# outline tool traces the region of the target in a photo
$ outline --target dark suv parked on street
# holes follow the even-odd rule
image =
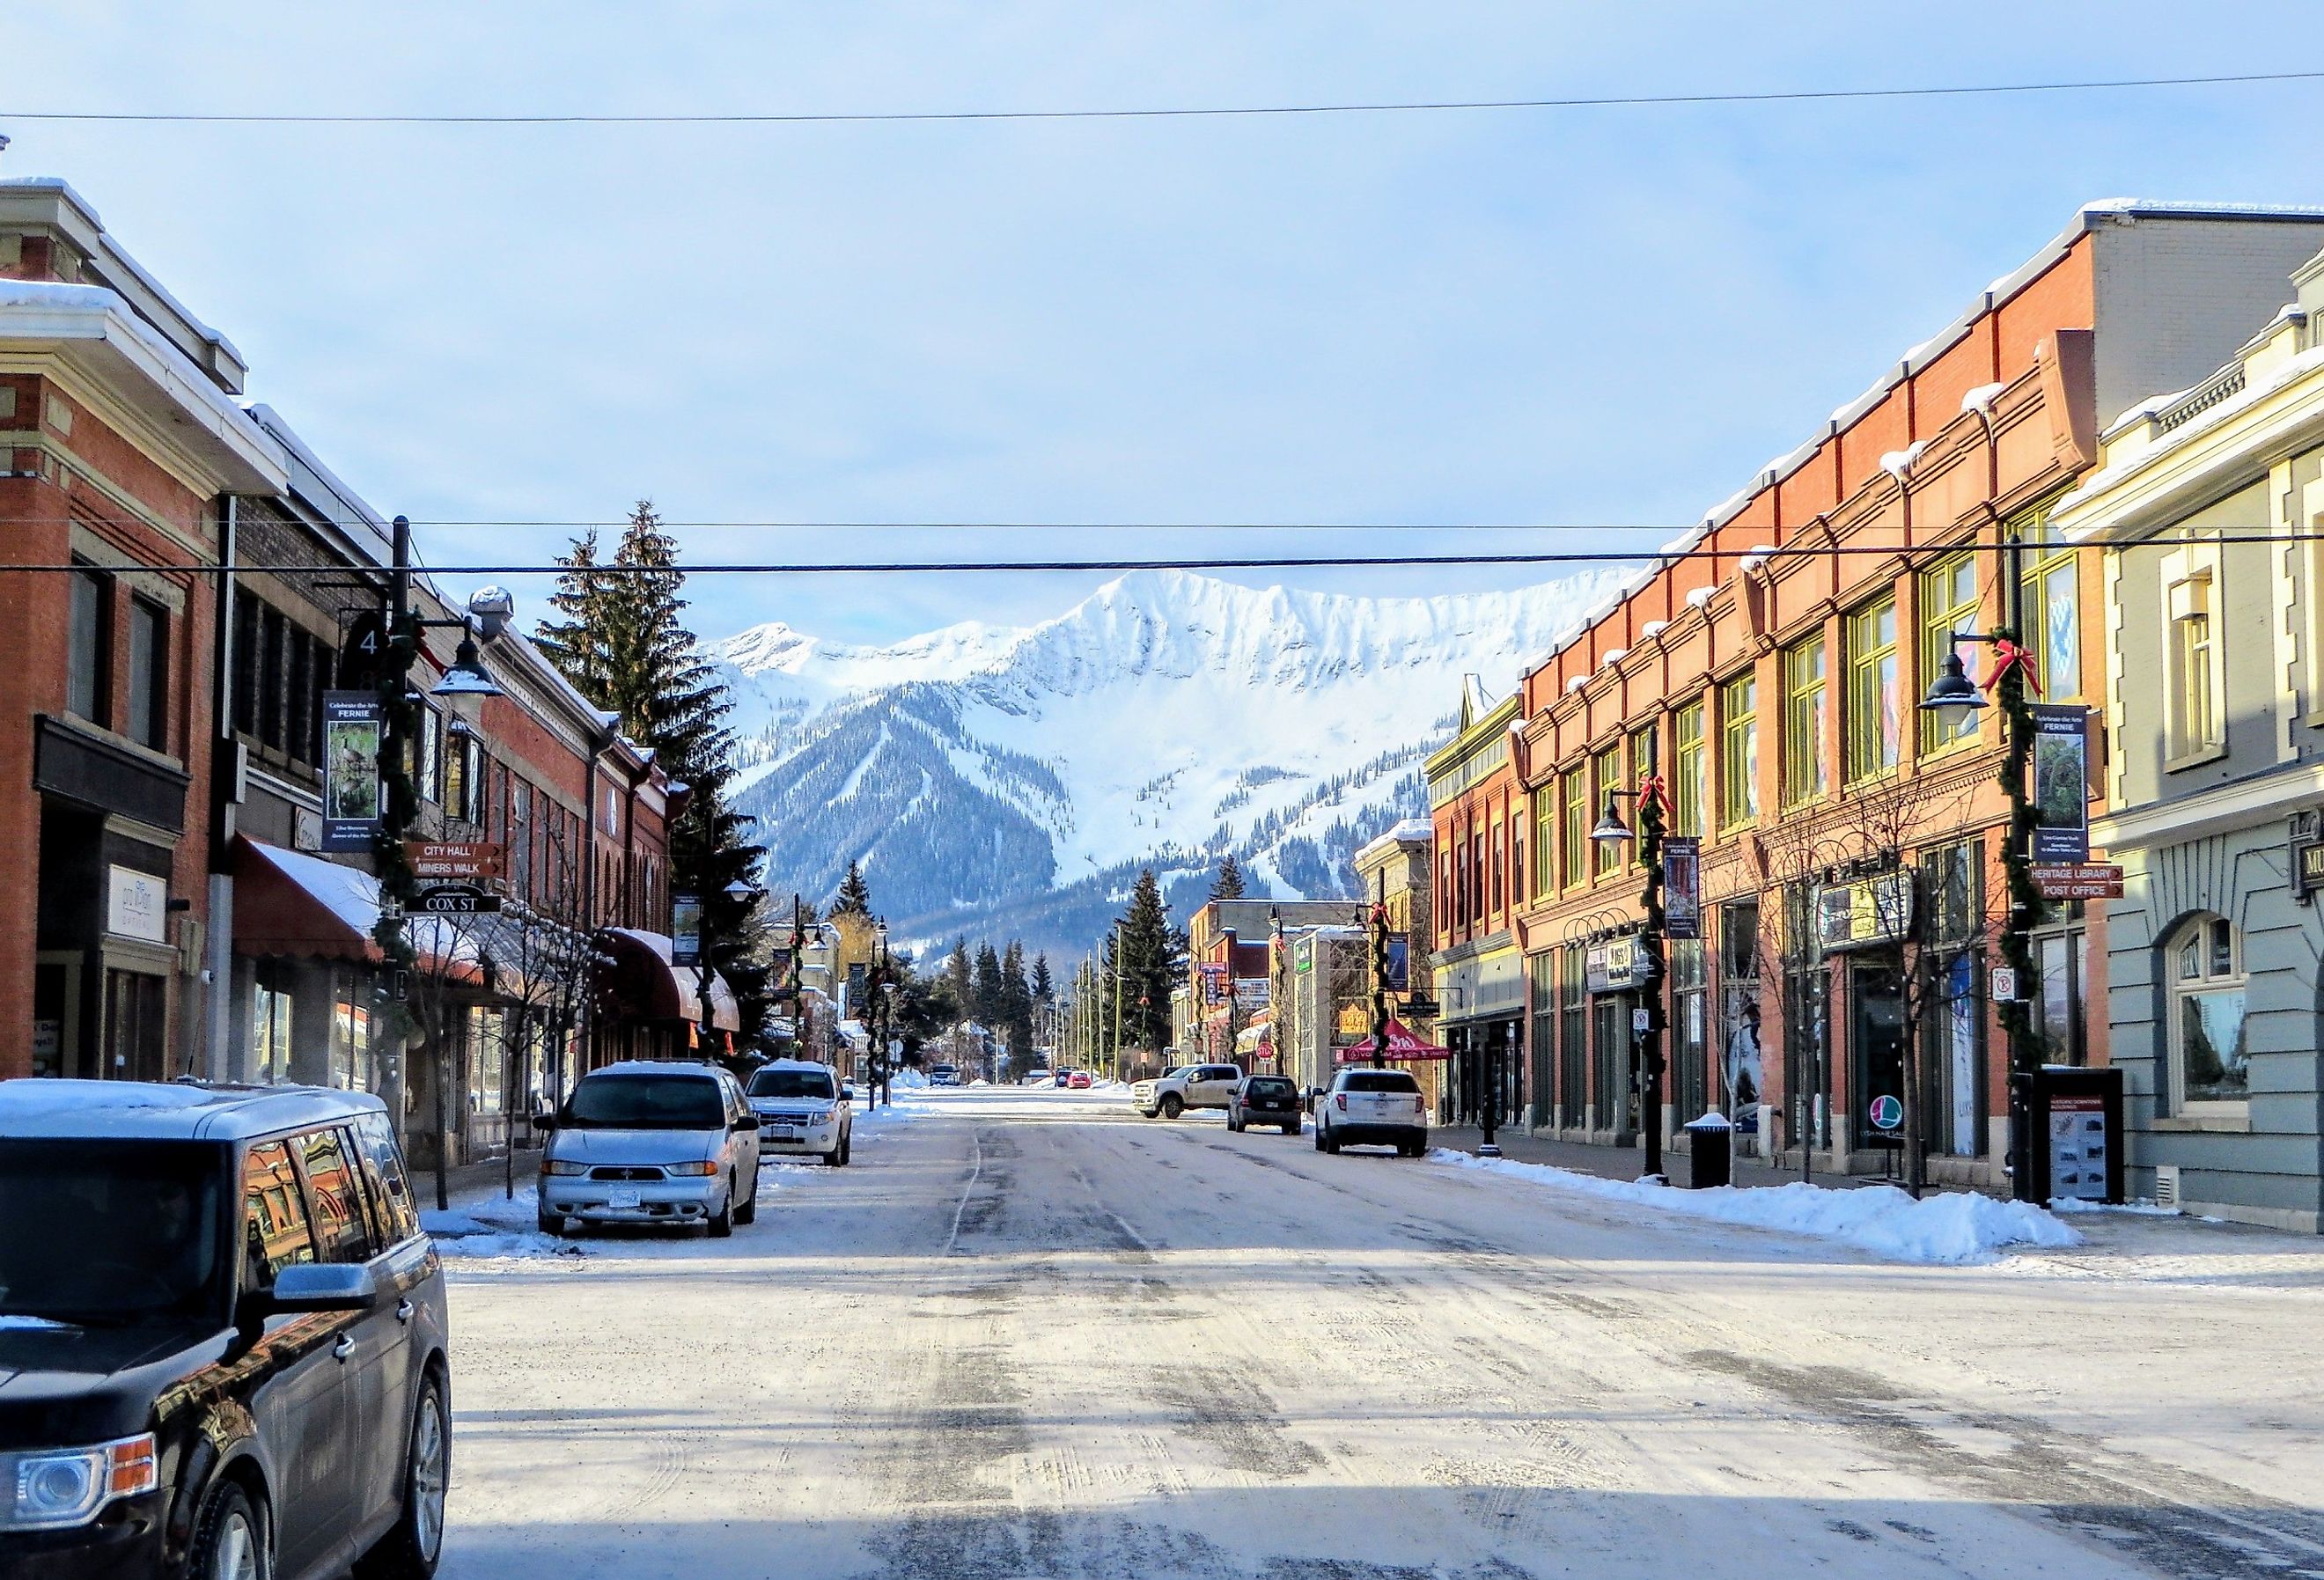
[[[0,1083],[0,1580],[164,1575],[215,1580],[307,1580],[360,1565],[364,1575],[418,1580],[434,1574],[442,1538],[449,1461],[446,1305],[438,1259],[420,1223],[386,1113],[376,1097],[341,1091],[25,1079]]]

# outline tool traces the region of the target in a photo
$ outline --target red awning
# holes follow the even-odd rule
[[[378,917],[377,883],[371,874],[301,853],[283,849],[237,835],[234,850],[233,938],[235,951],[245,956],[338,959],[359,964],[380,964],[384,957],[370,933]]]
[[[695,967],[672,965],[672,942],[668,935],[634,929],[608,929],[601,935],[604,947],[598,978],[600,990],[615,1013],[637,1020],[681,1021],[698,1026],[702,1021],[701,973]],[[732,1032],[740,1031],[739,1007],[730,985],[715,971],[709,977],[714,1029]]]
[[[1397,1020],[1390,1018],[1388,1025],[1388,1049],[1384,1058],[1390,1062],[1434,1061],[1449,1059],[1451,1052],[1445,1048],[1423,1042]],[[1370,1062],[1373,1054],[1373,1039],[1367,1038],[1353,1045],[1339,1049],[1334,1061],[1342,1065]]]

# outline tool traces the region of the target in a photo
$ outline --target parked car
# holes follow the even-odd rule
[[[1061,1069],[1054,1072],[1052,1085],[1056,1087],[1061,1088],[1070,1086],[1073,1071]]]
[[[1027,1086],[1047,1086],[1053,1085],[1054,1079],[1053,1072],[1046,1067],[1031,1069],[1023,1076],[1020,1084]]]
[[[851,1160],[853,1085],[840,1082],[830,1067],[807,1061],[780,1059],[761,1067],[753,1076],[747,1089],[747,1099],[759,1122],[760,1160],[774,1155],[818,1155],[827,1166],[844,1166]]]
[[[358,1566],[392,1580],[424,1580],[434,1573],[443,1538],[450,1455],[447,1305],[438,1257],[420,1224],[387,1114],[377,1097],[343,1091],[27,1079],[0,1082],[0,1199],[15,1233],[0,1226],[0,1575],[315,1579]]]
[[[1067,1085],[1071,1089],[1081,1090],[1090,1089],[1093,1084],[1090,1072],[1080,1070],[1069,1071]]]
[[[543,1232],[564,1234],[569,1220],[595,1224],[705,1224],[714,1238],[755,1219],[761,1123],[732,1074],[713,1063],[629,1061],[604,1066],[576,1081],[562,1109],[534,1123],[548,1133],[540,1165],[537,1215]]]
[[[1315,1144],[1319,1151],[1336,1152],[1346,1145],[1389,1145],[1404,1155],[1419,1158],[1427,1150],[1426,1116],[1418,1083],[1409,1072],[1391,1069],[1355,1068],[1341,1070],[1316,1107]]]
[[[928,1074],[930,1086],[956,1086],[963,1084],[958,1067],[952,1063],[938,1063],[930,1067]]]
[[[1302,1112],[1299,1093],[1295,1083],[1286,1076],[1253,1074],[1238,1084],[1231,1093],[1227,1109],[1227,1122],[1230,1131],[1240,1132],[1253,1123],[1277,1126],[1287,1135],[1297,1135],[1302,1128]]]
[[[1143,1116],[1176,1119],[1183,1111],[1192,1108],[1225,1108],[1243,1072],[1232,1064],[1206,1064],[1182,1067],[1166,1071],[1160,1077],[1134,1083],[1131,1091],[1132,1107]]]

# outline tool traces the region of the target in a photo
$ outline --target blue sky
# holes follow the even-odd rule
[[[1123,122],[587,128],[106,126],[10,119],[3,173],[64,175],[125,245],[251,358],[253,386],[376,505],[424,520],[613,518],[647,494],[676,520],[1011,521],[1060,523],[1055,532],[882,533],[690,531],[699,559],[875,559],[1624,545],[1638,536],[1092,532],[1093,522],[1553,522],[1670,527],[1696,518],[2062,226],[2079,202],[2107,196],[2324,202],[2324,84],[1831,105]],[[1269,4],[629,5],[171,5],[81,1],[11,13],[0,102],[12,108],[455,112],[1043,108],[1766,89],[2287,69],[2282,42],[2312,32],[2313,3],[2239,5],[2233,27],[2181,3],[1860,5]],[[961,618],[1031,619],[1059,611],[1099,576],[699,580],[698,623],[711,635],[772,617],[847,639],[881,639]],[[422,529],[433,561],[547,558],[561,532]],[[1296,583],[1392,593],[1540,578],[1481,571],[1305,571]]]

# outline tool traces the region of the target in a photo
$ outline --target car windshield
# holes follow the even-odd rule
[[[599,1074],[587,1076],[576,1086],[570,1101],[569,1121],[576,1125],[638,1129],[723,1129],[725,1123],[724,1110],[716,1081],[700,1076],[610,1076]]]
[[[34,1317],[91,1326],[122,1326],[213,1315],[220,1308],[217,1275],[221,1267],[220,1149],[195,1142],[15,1140],[0,1141],[0,1317]]]
[[[1416,1079],[1407,1073],[1392,1071],[1351,1073],[1343,1078],[1343,1090],[1360,1092],[1416,1094],[1419,1090]]]
[[[1254,1077],[1247,1084],[1246,1092],[1248,1095],[1268,1097],[1288,1096],[1293,1092],[1292,1083],[1286,1079],[1277,1077]]]
[[[807,1070],[780,1068],[761,1068],[752,1078],[748,1090],[751,1096],[762,1098],[832,1100],[835,1095],[829,1072],[822,1069]]]

